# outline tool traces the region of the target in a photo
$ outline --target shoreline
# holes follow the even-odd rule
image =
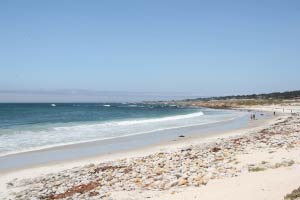
[[[60,161],[55,161],[48,163],[42,164],[38,164],[22,168],[6,170],[0,170],[0,181],[4,177],[8,175],[15,174],[19,174],[14,177],[18,177],[20,172],[22,174],[26,173],[30,175],[25,178],[33,177],[31,171],[35,171],[34,175],[37,176],[45,173],[52,172],[52,173],[77,166],[86,165],[93,162],[98,161],[104,162],[111,161],[117,159],[121,159],[125,158],[136,157],[152,154],[159,151],[171,151],[181,147],[187,146],[194,143],[204,143],[222,137],[227,137],[249,131],[251,129],[260,128],[265,121],[268,121],[268,124],[275,120],[273,116],[269,117],[271,118],[254,121],[242,128],[239,128],[235,130],[223,131],[219,133],[211,133],[207,135],[193,136],[182,138],[178,138],[175,140],[162,142],[141,147],[123,151],[119,151],[112,153],[106,153],[94,156],[90,156],[83,158],[79,158],[71,159]],[[51,148],[52,149],[62,149],[67,148],[74,145],[66,145],[68,146],[63,146]],[[36,150],[40,152],[47,151],[47,149],[43,149],[41,150]],[[82,144],[76,144],[77,145],[88,145],[89,142]],[[57,169],[53,170],[48,169],[53,168],[53,167]],[[40,170],[39,173],[35,170]],[[32,152],[28,152],[29,154]]]
[[[190,127],[171,129],[172,137],[161,141],[156,141],[151,143],[138,146],[135,146],[123,149],[104,152],[99,151],[93,155],[77,156],[74,158],[67,158],[60,160],[50,160],[45,162],[29,164],[19,167],[0,168],[0,176],[7,173],[34,168],[49,166],[60,164],[70,163],[103,158],[120,155],[128,156],[126,154],[134,154],[137,152],[142,152],[149,151],[149,154],[155,150],[180,148],[182,146],[191,144],[204,142],[219,137],[227,136],[233,133],[247,131],[252,128],[254,128],[274,119],[274,117],[270,112],[266,111],[264,113],[263,118],[254,121],[248,120],[247,111],[243,110],[237,110],[243,113],[245,116],[225,121]],[[127,142],[130,140],[134,140],[139,141],[144,138],[150,137],[154,133],[135,135],[105,140],[94,141],[63,145],[55,147],[46,148],[1,156],[0,161],[5,162],[6,158],[9,162],[11,157],[20,160],[24,160],[23,156],[30,158],[34,157],[49,156],[49,152],[61,152],[62,154],[66,151],[80,151],[91,146],[100,146],[112,143],[118,143],[122,145],[122,142]],[[188,133],[189,128],[194,128],[193,132]],[[160,137],[160,134],[153,136]],[[141,139],[137,140],[136,137],[140,137]],[[184,137],[179,137],[180,135],[184,135]]]
[[[0,158],[0,162],[4,163],[15,162],[21,163],[24,161],[23,166],[19,166],[15,164],[11,166],[5,167],[5,165],[0,166],[0,175],[8,172],[31,168],[33,167],[40,166],[71,162],[78,160],[85,160],[91,158],[96,158],[100,156],[108,156],[114,154],[122,154],[128,152],[142,151],[146,149],[150,149],[153,147],[159,148],[171,144],[184,142],[189,139],[192,140],[194,139],[199,140],[209,137],[226,133],[238,129],[243,129],[249,127],[249,122],[246,111],[239,111],[241,116],[236,118],[225,121],[217,122],[201,125],[177,128],[149,133],[116,138],[107,140],[103,140],[88,142],[83,142],[74,144],[70,144],[54,147],[23,152],[2,156]],[[265,114],[262,119],[258,120],[257,123],[262,123],[262,121],[273,116]],[[30,158],[31,161],[33,157],[35,161],[26,164]],[[114,149],[112,145],[117,146],[122,146],[122,148],[118,147]],[[59,159],[58,156],[62,156],[63,159]],[[47,158],[48,160],[42,161],[40,160]],[[184,137],[179,137],[180,135],[184,135]],[[82,152],[88,152],[83,155]],[[106,146],[108,149],[103,150]],[[252,125],[256,121],[252,121]],[[146,142],[142,140],[150,140]]]
[[[66,148],[71,147],[77,145],[88,145],[99,142],[111,141],[112,140],[119,139],[136,136],[149,134],[162,131],[173,130],[192,127],[202,126],[226,122],[233,120],[231,119],[227,119],[223,121],[214,122],[210,122],[206,124],[189,125],[183,126],[174,127],[170,127],[142,132],[138,132],[133,134],[127,134],[119,136],[113,137],[109,137],[98,139],[92,139],[80,141],[69,142],[56,144],[40,146],[38,147],[30,147],[27,149],[16,151],[11,151],[0,154],[0,158],[3,157],[20,154],[24,154],[32,152],[45,151]],[[145,123],[147,123],[142,121],[153,121],[166,120],[166,118],[171,118],[181,116],[188,117],[185,115],[193,115],[198,114],[198,112],[194,112],[194,113],[185,114],[181,115],[175,115],[167,117],[158,118],[142,119],[141,124]],[[219,109],[210,109],[213,110],[221,110]],[[108,123],[113,123],[113,121],[111,122],[105,122]],[[230,112],[231,109],[226,110]],[[187,110],[190,107],[186,107]],[[201,114],[204,111],[200,111]],[[119,123],[118,120],[117,123]],[[119,121],[122,122],[124,121]]]
[[[165,143],[158,144],[131,150],[116,153],[108,154],[81,159],[76,159],[71,161],[59,162],[50,164],[40,165],[32,167],[25,169],[14,171],[9,171],[5,173],[0,173],[0,191],[7,191],[6,183],[16,178],[20,179],[27,178],[33,179],[42,175],[52,173],[58,173],[63,170],[67,170],[75,167],[87,165],[91,163],[100,163],[113,162],[122,159],[132,159],[151,155],[156,154],[159,152],[171,152],[190,146],[210,143],[214,143],[216,141],[230,138],[231,137],[243,136],[269,127],[281,118],[281,120],[286,118],[290,115],[277,115],[276,117],[272,117],[268,119],[254,121],[245,127],[241,129],[232,130],[227,132],[226,131],[220,134],[211,135],[206,137],[188,137]]]
[[[222,123],[225,123],[233,120],[235,119],[231,119],[227,120],[218,122],[214,122],[202,125],[194,125],[178,127],[171,128],[167,128],[163,130],[154,130],[152,131],[135,134],[132,134],[109,138],[99,139],[94,139],[85,141],[81,141],[70,143],[66,143],[55,145],[51,145],[42,147],[38,147],[31,149],[18,151],[16,152],[12,152],[4,154],[0,154],[0,158],[9,156],[25,154],[35,152],[41,152],[45,151],[54,150],[65,149],[70,148],[73,146],[81,145],[82,146],[86,146],[96,143],[108,141],[116,140],[129,137],[133,137],[136,136],[149,134],[162,131],[171,130],[181,129],[193,127],[211,125]]]

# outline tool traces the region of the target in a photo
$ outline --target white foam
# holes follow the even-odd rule
[[[165,130],[172,129],[195,126],[205,124],[220,122],[234,119],[238,115],[230,115],[215,117],[214,115],[203,117],[203,112],[198,112],[189,114],[158,118],[146,119],[138,119],[119,121],[114,121],[101,123],[74,125],[70,124],[67,126],[59,126],[48,128],[45,130],[27,131],[23,130],[10,134],[0,135],[0,156],[11,154],[18,152],[23,152],[60,146],[71,144],[116,138],[148,133]]]
[[[127,125],[142,124],[146,123],[161,122],[176,120],[179,120],[192,118],[202,116],[205,114],[202,112],[198,112],[196,113],[189,114],[183,115],[178,115],[169,117],[165,117],[159,118],[151,119],[135,120],[123,121],[116,123],[119,125]]]

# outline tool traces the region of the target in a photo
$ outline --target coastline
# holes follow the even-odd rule
[[[149,154],[156,150],[168,150],[191,144],[196,144],[217,138],[247,131],[252,128],[260,126],[266,122],[272,121],[275,117],[269,112],[266,110],[262,116],[258,116],[260,120],[248,120],[248,111],[242,110],[238,110],[242,116],[235,119],[202,125],[165,130],[162,132],[155,132],[129,136],[126,136],[112,139],[95,141],[83,142],[72,144],[68,144],[55,147],[46,148],[23,152],[8,155],[0,157],[0,162],[5,164],[0,167],[0,175],[21,170],[65,163],[71,163],[79,161],[99,159],[105,157],[110,157],[116,155],[124,155],[124,157],[129,156],[126,154],[135,154],[135,152],[142,152],[149,151]],[[4,167],[7,163],[16,161],[22,165],[15,165]],[[112,148],[115,146],[123,146],[120,148]],[[170,135],[169,137],[165,137],[166,133]],[[102,149],[108,147],[103,153]],[[262,114],[258,110],[257,115]],[[152,140],[145,142],[142,140]],[[87,152],[86,154],[82,154],[82,152]],[[29,164],[25,163],[29,161],[31,162]],[[71,153],[71,157],[67,155]],[[61,160],[59,156],[63,158]]]
[[[105,140],[101,140],[62,145],[55,147],[46,148],[12,154],[0,157],[0,163],[5,163],[0,166],[0,174],[11,171],[30,168],[38,166],[49,165],[53,164],[70,162],[78,160],[83,160],[87,158],[93,158],[101,156],[108,156],[112,154],[122,154],[129,151],[142,151],[154,147],[158,148],[176,143],[181,143],[187,140],[191,141],[195,139],[198,140],[216,135],[224,134],[225,133],[246,128],[252,126],[255,122],[260,123],[270,118],[271,114],[264,114],[261,118],[261,120],[253,121],[249,125],[248,113],[244,111],[238,111],[240,116],[236,118],[224,121],[216,122],[200,125],[184,127],[168,129],[164,129],[163,131],[156,131],[149,133],[139,134],[121,137]],[[185,137],[178,137],[182,135]]]
[[[50,173],[59,173],[60,171],[69,169],[80,166],[85,166],[91,163],[96,163],[113,162],[117,160],[124,159],[132,159],[146,156],[156,154],[159,152],[172,152],[190,146],[196,145],[213,143],[218,140],[227,139],[231,137],[235,137],[241,135],[245,135],[265,129],[269,127],[280,119],[285,119],[290,115],[280,115],[267,119],[253,121],[246,127],[217,134],[206,135],[205,137],[188,137],[180,139],[173,141],[165,142],[149,146],[131,150],[98,156],[88,157],[90,158],[77,159],[66,161],[58,162],[50,164],[39,165],[26,169],[5,172],[0,174],[0,191],[5,191],[2,193],[9,193],[8,189],[6,188],[6,184],[12,180],[16,178],[20,179],[27,178],[33,179],[42,175]],[[265,109],[265,111],[272,111],[269,109]],[[250,109],[248,108],[241,108],[244,109]]]

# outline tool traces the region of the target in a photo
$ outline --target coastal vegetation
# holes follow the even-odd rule
[[[281,104],[290,105],[300,104],[300,90],[296,90],[298,91],[277,92],[265,94],[238,95],[227,96],[213,97],[205,97],[193,99],[188,99],[181,101],[171,101],[172,104],[176,104],[182,106],[208,107],[209,108],[236,108],[244,106],[268,105],[277,105]]]
[[[230,100],[234,99],[241,100],[287,100],[300,99],[300,90],[295,90],[297,91],[276,92],[264,94],[260,94],[242,95],[238,95],[224,96],[216,97],[200,98],[195,99],[197,100],[208,100],[206,101],[213,100]],[[193,99],[189,99],[186,101],[193,101]]]

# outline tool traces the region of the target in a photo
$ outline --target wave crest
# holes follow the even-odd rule
[[[170,121],[180,120],[198,117],[202,116],[205,114],[202,112],[196,112],[198,113],[194,113],[182,115],[178,115],[165,117],[148,119],[142,119],[130,120],[114,122],[109,122],[97,124],[81,125],[70,126],[64,127],[55,127],[54,130],[59,131],[64,130],[68,130],[73,129],[71,130],[86,129],[98,127],[100,128],[100,127],[119,126],[123,126],[134,125],[145,124]]]

